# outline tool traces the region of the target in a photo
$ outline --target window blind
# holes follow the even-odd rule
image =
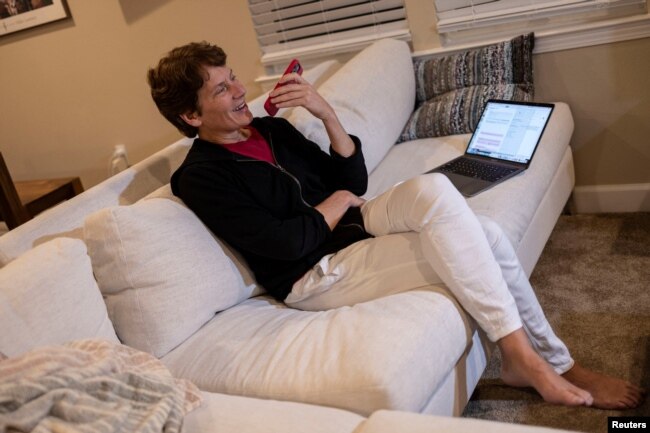
[[[298,49],[307,50],[311,47],[321,48],[325,45],[331,47],[344,44],[351,39],[362,37],[373,40],[399,33],[408,33],[408,25],[403,0],[269,0],[248,0],[253,23],[262,52],[266,55],[291,51]]]
[[[646,0],[434,0],[436,9],[438,32],[442,34],[466,31],[470,33],[475,29],[498,27],[514,23],[519,23],[519,29],[532,31],[549,29],[636,14],[642,14],[646,12]],[[476,30],[474,34],[481,34]]]

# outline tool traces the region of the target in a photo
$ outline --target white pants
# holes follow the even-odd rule
[[[383,296],[438,284],[446,285],[466,311],[472,316],[493,342],[498,340],[523,326],[535,350],[561,375],[574,365],[568,349],[554,333],[547,320],[511,244],[498,225],[487,217],[477,217],[468,206],[465,200],[443,174],[428,174],[411,179],[368,201],[361,209],[367,231],[377,237],[356,243],[336,253],[324,257],[295,284],[285,302],[289,306],[305,310],[324,310],[367,301]]]

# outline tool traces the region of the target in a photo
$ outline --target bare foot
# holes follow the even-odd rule
[[[598,373],[587,369],[575,363],[575,366],[561,376],[573,384],[590,392],[594,399],[593,406],[602,409],[624,409],[635,408],[639,406],[643,400],[646,393],[645,390],[626,381]]]
[[[532,348],[524,331],[520,329],[508,335],[497,342],[502,354],[501,378],[508,385],[519,387],[532,387],[537,390],[545,401],[550,403],[571,406],[590,406],[593,402],[593,398],[589,392],[571,383],[556,373]]]

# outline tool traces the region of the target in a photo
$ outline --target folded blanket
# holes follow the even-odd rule
[[[148,354],[125,346],[100,340],[80,340],[63,345],[40,348],[15,358],[0,360],[0,432],[169,432],[179,432],[184,415],[201,404],[201,398],[198,389],[188,381],[174,379],[168,370],[159,360]]]

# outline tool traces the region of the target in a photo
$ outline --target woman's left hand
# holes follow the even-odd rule
[[[270,93],[271,101],[280,108],[287,108],[301,106],[308,110],[314,116],[324,121],[333,116],[334,111],[327,101],[316,91],[311,84],[297,73],[291,73],[282,77],[279,82],[286,84],[277,88]]]

